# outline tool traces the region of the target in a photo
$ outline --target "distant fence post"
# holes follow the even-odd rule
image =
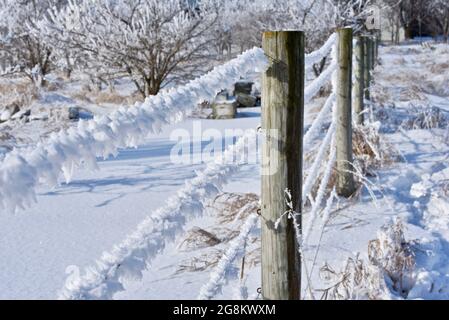
[[[269,67],[262,78],[262,126],[266,134],[266,140],[263,146],[262,164],[278,161],[277,169],[269,173],[262,173],[261,206],[262,224],[262,295],[264,299],[276,300],[289,300],[300,299],[301,277],[301,258],[299,252],[299,245],[296,239],[294,221],[285,215],[280,219],[283,214],[289,210],[285,200],[284,190],[289,188],[292,198],[293,208],[296,213],[301,213],[302,181],[302,150],[304,111],[304,55],[305,41],[303,32],[297,31],[277,31],[263,33],[263,48],[269,60]],[[297,225],[301,227],[301,216],[295,216]],[[279,218],[280,222],[276,229],[275,224]]]
[[[379,56],[378,57],[380,43],[381,39],[381,33],[377,31],[376,30],[375,45],[375,58],[376,62],[378,62]]]
[[[371,68],[371,63],[370,59],[371,43],[370,38],[367,36],[363,36],[364,44],[364,85],[365,99],[370,100],[370,92],[371,72],[370,74]]]
[[[352,93],[353,101],[354,112],[356,117],[356,123],[363,126],[364,120],[364,113],[363,115],[364,107],[364,51],[364,40],[362,36],[357,36],[355,44],[354,53],[354,70],[355,80]]]
[[[337,86],[337,126],[336,130],[337,178],[337,192],[340,196],[349,197],[355,192],[355,187],[352,163],[353,163],[352,144],[352,114],[351,105],[352,101],[351,97],[352,91],[352,49],[353,31],[349,28],[338,29],[339,38],[338,47],[338,64],[337,75],[338,79]]]

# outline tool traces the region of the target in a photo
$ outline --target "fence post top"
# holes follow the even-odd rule
[[[352,35],[353,31],[353,28],[351,27],[344,27],[342,28],[337,28],[336,32],[341,33],[351,33]]]
[[[277,30],[273,31],[264,31],[263,33],[263,37],[266,38],[273,38],[277,36],[278,35],[303,35],[304,33],[304,31],[298,30]]]

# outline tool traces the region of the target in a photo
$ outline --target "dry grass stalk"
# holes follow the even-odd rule
[[[383,139],[379,131],[380,127],[380,122],[370,123],[364,126],[353,126],[353,154],[356,161],[356,166],[360,168],[361,173],[365,176],[375,176],[374,170],[378,169],[386,165],[388,165],[401,159],[399,154],[392,145]]]
[[[438,107],[427,106],[415,105],[411,103],[409,106],[409,119],[405,120],[401,125],[402,128],[408,130],[424,129],[443,128],[447,127],[448,121],[447,117],[441,111]]]
[[[388,290],[382,275],[379,271],[367,265],[357,256],[354,258],[349,258],[341,271],[336,271],[326,263],[320,270],[320,277],[331,284],[327,288],[316,290],[321,293],[320,300],[379,300],[383,298]]]
[[[215,267],[218,263],[223,255],[224,251],[222,250],[214,250],[209,252],[208,252],[192,258],[181,261],[178,265],[175,273],[178,274],[184,272],[197,272],[206,270]]]
[[[12,82],[8,83],[0,83],[0,108],[10,106],[16,106],[20,109],[28,107],[32,104],[31,103],[39,98],[39,93],[37,88],[33,85],[27,82]]]
[[[225,224],[233,222],[237,220],[243,220],[249,216],[249,214],[254,213],[259,207],[259,197],[255,194],[250,193],[246,194],[228,193],[222,193],[215,197],[215,198],[207,207],[208,212],[212,215],[217,217],[219,224]]]
[[[187,251],[199,249],[207,247],[211,247],[221,243],[221,240],[214,234],[201,228],[197,227],[193,227],[193,228],[187,231],[184,240],[178,245],[178,249],[182,251]]]
[[[213,215],[218,219],[218,226],[212,226],[207,230],[203,228],[194,227],[187,232],[184,238],[177,247],[182,251],[191,251],[203,249],[227,243],[239,235],[239,224],[235,223],[245,220],[251,214],[256,212],[259,208],[259,196],[252,194],[221,193],[206,207],[210,214]],[[177,273],[182,272],[187,272],[202,271],[216,265],[224,252],[216,249],[210,253],[204,253],[182,261],[178,267]],[[257,237],[250,237],[247,243],[251,250],[245,255],[245,270],[260,264],[260,239]]]
[[[414,242],[407,242],[404,236],[402,223],[398,220],[390,224],[386,225],[382,227],[378,234],[378,239],[370,241],[368,245],[368,255],[369,259],[368,263],[362,260],[358,255],[354,258],[349,258],[341,271],[336,271],[326,263],[320,270],[320,276],[329,286],[323,289],[318,290],[321,294],[321,299],[326,300],[347,300],[351,299],[373,300],[386,299],[391,298],[391,294],[397,294],[404,298],[406,298],[414,284],[414,274],[415,262],[413,248]]]
[[[142,102],[142,98],[140,94],[136,93],[129,95],[123,95],[115,90],[105,90],[101,91],[95,90],[90,90],[85,87],[80,90],[70,94],[72,98],[76,100],[83,101],[100,105],[109,104],[118,105],[131,106],[138,102]]]

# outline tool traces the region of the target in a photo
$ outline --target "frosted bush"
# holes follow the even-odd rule
[[[381,270],[389,280],[394,291],[404,298],[407,297],[414,284],[415,256],[412,247],[413,243],[406,241],[404,234],[404,226],[400,220],[396,219],[394,222],[384,225],[378,233],[378,238],[370,242],[368,248],[368,253],[370,262]]]
[[[383,226],[379,231],[376,239],[369,242],[368,247],[368,261],[363,260],[359,255],[348,258],[342,269],[337,271],[326,263],[320,270],[320,275],[327,287],[324,289],[317,290],[321,293],[321,299],[326,300],[376,300],[393,299],[399,297],[406,298],[408,294],[413,287],[415,282],[415,261],[413,249],[413,242],[406,241],[404,235],[404,228],[400,220],[396,220]]]

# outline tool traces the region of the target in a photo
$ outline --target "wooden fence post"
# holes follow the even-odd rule
[[[355,81],[352,92],[354,111],[356,118],[356,123],[363,126],[364,120],[364,113],[363,115],[364,107],[364,45],[364,40],[362,36],[358,36],[356,39],[354,51],[354,69]]]
[[[374,39],[375,39],[374,46],[374,57],[376,61],[376,65],[379,60],[379,49],[380,37],[381,35],[376,30],[376,35]]]
[[[370,100],[370,92],[371,72],[370,74],[371,69],[371,65],[370,56],[369,52],[371,51],[371,44],[370,40],[368,36],[363,36],[364,42],[364,85],[365,99]]]
[[[339,37],[338,48],[338,64],[337,75],[338,79],[337,86],[337,117],[336,140],[336,147],[337,161],[336,165],[337,171],[337,193],[341,196],[350,197],[355,191],[354,177],[352,172],[354,169],[352,165],[353,161],[352,146],[352,113],[351,109],[352,77],[352,28],[344,28],[338,30]]]
[[[299,251],[299,245],[296,239],[294,221],[283,214],[289,210],[286,204],[284,190],[288,188],[291,192],[293,208],[296,213],[301,213],[302,181],[302,147],[304,112],[304,51],[305,43],[303,31],[278,31],[263,33],[263,48],[270,62],[269,67],[262,78],[262,127],[266,134],[266,140],[263,146],[262,164],[277,162],[277,169],[270,173],[262,172],[262,188],[261,192],[262,210],[262,295],[264,299],[276,300],[300,299],[301,277],[301,261]],[[295,216],[297,225],[301,227],[301,216]],[[276,229],[275,224],[279,218],[280,222]]]

